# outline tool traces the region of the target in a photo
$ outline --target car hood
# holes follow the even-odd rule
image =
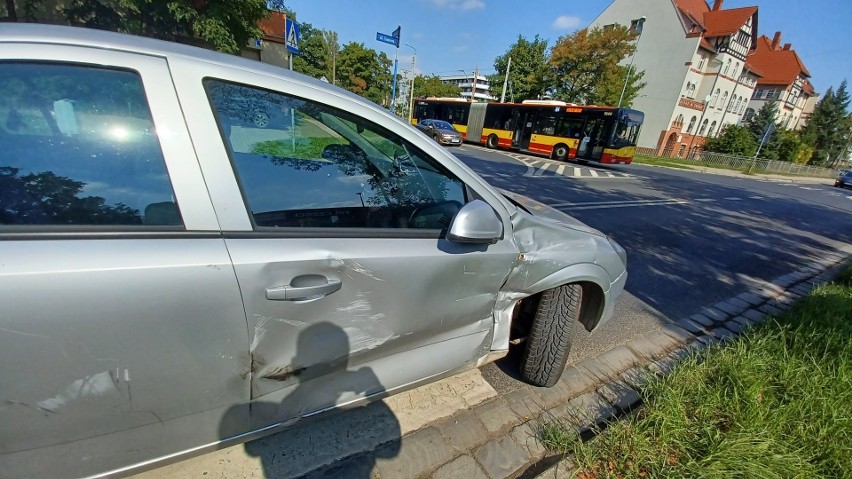
[[[516,205],[528,213],[543,220],[550,222],[559,224],[567,228],[592,234],[597,236],[606,237],[606,235],[598,230],[589,226],[573,217],[554,208],[525,196],[506,190],[498,188],[498,191]]]

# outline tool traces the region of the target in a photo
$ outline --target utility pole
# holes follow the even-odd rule
[[[475,95],[476,95],[477,82],[478,72],[478,66],[479,65],[475,66],[475,71],[473,81],[473,87],[471,99],[472,101],[476,101]]]
[[[509,75],[511,67],[511,55],[508,59],[508,61],[506,73],[501,94],[501,98],[500,102],[503,103],[505,102],[506,91],[508,82]]]
[[[409,90],[410,96],[408,118],[410,124],[413,117],[414,89],[414,81],[416,74],[415,68],[416,64],[416,57],[417,51],[414,47],[406,43],[404,44],[414,51],[414,55],[412,57],[412,64],[410,86]]]

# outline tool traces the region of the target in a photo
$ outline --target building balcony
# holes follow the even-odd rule
[[[703,111],[706,102],[703,102],[683,97],[680,97],[678,105],[683,107],[693,109],[699,111]]]

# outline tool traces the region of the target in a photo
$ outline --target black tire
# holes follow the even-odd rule
[[[575,284],[568,284],[543,292],[533,321],[520,364],[520,373],[523,380],[537,386],[549,387],[554,385],[562,375],[570,349],[573,325],[578,322],[582,300],[582,286]]]
[[[492,134],[487,137],[486,145],[488,148],[495,149],[498,147],[498,138],[496,135]]]
[[[434,141],[439,142],[440,144],[439,139],[437,133],[436,135],[435,133],[432,137]]]
[[[553,158],[559,161],[566,161],[569,153],[569,148],[563,144],[559,144],[554,147],[553,152]]]

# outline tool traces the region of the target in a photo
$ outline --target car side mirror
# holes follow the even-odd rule
[[[493,244],[503,237],[503,223],[489,204],[481,200],[477,199],[463,206],[454,217],[450,225],[447,235],[447,240],[462,243]]]

